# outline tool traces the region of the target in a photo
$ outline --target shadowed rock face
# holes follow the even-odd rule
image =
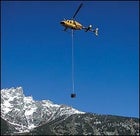
[[[1,118],[1,135],[6,135],[10,134],[14,132],[17,132],[15,128],[12,124],[10,124],[5,120]]]
[[[29,133],[27,134],[34,134],[43,135],[41,134],[54,135],[139,135],[139,119],[135,118],[131,118],[118,116],[104,115],[90,114],[86,113],[88,114],[78,114],[72,115],[66,119],[64,121],[62,117],[58,119],[43,125],[35,129]]]

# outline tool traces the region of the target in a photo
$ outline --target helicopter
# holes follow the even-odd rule
[[[64,32],[65,31],[69,28],[69,29],[76,30],[85,30],[85,32],[92,31],[90,32],[94,32],[95,35],[98,36],[98,28],[94,29],[92,29],[92,25],[87,26],[89,27],[84,27],[83,25],[76,21],[75,22],[75,18],[77,14],[83,5],[83,3],[81,3],[77,9],[71,20],[67,20],[65,19],[59,23],[66,28],[64,28]]]

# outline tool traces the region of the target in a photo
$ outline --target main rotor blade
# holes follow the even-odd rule
[[[78,8],[73,17],[73,20],[77,14],[82,6],[84,4],[82,3],[81,3]]]

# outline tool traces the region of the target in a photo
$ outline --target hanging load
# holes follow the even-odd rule
[[[71,98],[75,98],[76,96],[75,92],[74,94],[73,92],[71,95]]]

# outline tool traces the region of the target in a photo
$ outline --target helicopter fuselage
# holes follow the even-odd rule
[[[74,20],[64,20],[59,23],[66,28],[68,28],[76,30],[81,30],[83,27],[80,23]]]

